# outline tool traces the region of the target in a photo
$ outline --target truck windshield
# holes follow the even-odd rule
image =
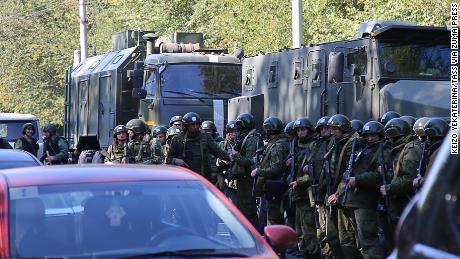
[[[381,75],[385,77],[392,77],[414,79],[423,79],[427,80],[434,79],[447,79],[449,74],[450,54],[450,49],[447,43],[435,42],[402,42],[399,40],[385,40],[379,42],[379,56],[381,72]]]
[[[161,75],[162,95],[164,97],[171,97],[192,98],[196,97],[201,98],[229,98],[241,95],[241,65],[235,64],[217,64],[213,63],[203,64],[189,63],[187,64],[169,64]]]

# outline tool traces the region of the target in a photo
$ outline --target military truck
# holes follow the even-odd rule
[[[82,139],[98,139],[100,147],[107,147],[113,140],[113,129],[116,125],[123,124],[134,118],[142,118],[150,127],[159,124],[169,125],[169,119],[175,115],[182,115],[192,110],[200,114],[203,120],[216,120],[218,128],[223,129],[226,116],[228,99],[241,94],[241,55],[228,55],[224,49],[203,49],[203,35],[199,33],[175,33],[169,42],[159,41],[157,36],[150,32],[128,30],[112,35],[112,50],[102,55],[90,57],[73,69],[68,69],[65,90],[65,117],[64,132],[71,148],[77,148],[81,151],[89,148],[77,144]]]
[[[313,44],[295,49],[283,49],[277,52],[262,54],[244,58],[243,63],[242,96],[229,100],[229,120],[242,112],[252,112],[259,122],[269,116],[277,116],[285,122],[293,120],[300,116],[307,116],[315,121],[323,116],[339,113],[365,121],[378,118],[387,111],[393,110],[405,115],[450,117],[449,107],[450,89],[449,77],[450,65],[450,29],[446,27],[418,26],[410,22],[388,21],[374,21],[362,24],[356,36],[352,39],[319,44]]]

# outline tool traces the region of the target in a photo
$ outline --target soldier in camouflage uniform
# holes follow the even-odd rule
[[[35,126],[31,123],[25,123],[22,127],[22,132],[23,136],[21,138],[17,139],[14,145],[14,148],[26,151],[32,154],[37,158],[39,146],[36,139],[35,140],[34,135],[36,131]]]
[[[217,160],[219,176],[223,178],[223,192],[236,206],[237,202],[237,181],[238,183],[237,175],[231,173],[234,169],[236,163],[229,163],[225,161],[221,161],[220,159],[215,159]],[[240,121],[232,120],[227,123],[226,128],[226,138],[217,145],[221,148],[228,153],[230,153],[234,150],[236,145],[240,145],[239,140],[240,133],[242,126],[242,122]]]
[[[286,215],[286,225],[287,225],[296,230],[299,237],[300,237],[302,233],[300,228],[296,228],[296,210],[295,203],[291,202],[291,198],[288,194],[284,197],[283,206],[284,204],[283,209]],[[292,121],[287,123],[284,129],[284,133],[288,135],[289,137],[291,149],[297,144],[294,143],[297,143],[297,139],[296,134],[293,128],[294,126],[294,122],[296,121]],[[300,255],[301,251],[288,251],[288,253],[298,252],[299,256]]]
[[[291,197],[291,202],[294,202],[296,207],[296,231],[301,233],[299,243],[299,247],[305,258],[320,258],[320,249],[316,233],[316,227],[315,216],[315,203],[317,191],[317,185],[319,177],[319,172],[314,169],[313,158],[312,145],[315,139],[315,134],[312,122],[308,119],[304,117],[298,119],[294,122],[293,129],[297,136],[296,141],[291,144],[291,158],[285,161],[290,168],[290,181],[289,185],[292,190]]]
[[[168,130],[166,134],[166,142],[164,146],[163,147],[163,153],[165,156],[168,152],[170,148],[171,142],[173,137],[181,133],[182,131],[182,126],[171,126]],[[164,163],[168,163],[166,161],[166,156],[165,159]]]
[[[263,192],[267,200],[267,225],[278,224],[284,224],[284,219],[282,213],[282,201],[284,193],[286,190],[285,180],[287,170],[285,162],[289,152],[289,138],[283,131],[283,124],[281,120],[275,117],[270,117],[264,120],[263,127],[269,142],[264,146],[264,149],[259,167],[252,170],[251,174],[252,178],[257,176],[257,184]]]
[[[43,133],[45,137],[44,146],[44,152],[40,160],[42,162],[44,162],[49,165],[64,164],[68,164],[68,157],[69,147],[67,141],[63,138],[57,135],[57,128],[52,124],[46,124],[43,130]]]
[[[142,120],[138,119],[133,119],[128,122],[126,126],[129,134],[131,138],[128,144],[128,151],[134,158],[134,163],[151,164],[160,164],[163,162],[162,155],[162,148],[160,143],[154,138],[151,138],[148,142],[145,137],[147,130],[147,125]]]
[[[354,131],[357,132],[361,137],[362,135],[363,128],[364,124],[363,121],[355,119],[353,120],[351,120],[351,125]]]
[[[201,129],[207,133],[211,135],[215,142],[219,144],[220,143],[224,141],[224,139],[217,134],[217,129],[215,125],[212,121],[204,121],[201,125]],[[216,185],[219,186],[218,182],[224,180],[222,179],[221,179],[218,173],[217,161],[216,157],[211,155],[211,182]]]
[[[166,162],[170,164],[186,167],[200,174],[209,180],[211,176],[211,165],[210,156],[211,154],[225,161],[231,161],[230,156],[225,151],[221,149],[208,133],[200,130],[201,120],[198,114],[190,112],[183,116],[183,132],[173,138],[170,147],[166,156]]]
[[[153,131],[153,137],[156,139],[150,141],[155,141],[159,143],[159,146],[158,144],[154,144],[155,149],[155,153],[157,156],[161,156],[161,160],[164,161],[164,147],[166,144],[166,137],[168,130],[165,126],[160,125],[160,126],[155,127]]]
[[[128,150],[128,129],[123,125],[119,125],[114,128],[113,135],[115,139],[114,143],[109,146],[107,150],[107,154],[104,160],[104,163],[131,163],[132,156]]]
[[[343,198],[341,202],[344,207],[344,216],[353,225],[361,253],[366,258],[384,258],[384,253],[378,239],[378,216],[376,210],[380,195],[378,189],[383,181],[381,170],[380,168],[386,168],[391,161],[390,147],[384,145],[384,126],[378,122],[374,121],[370,121],[363,126],[363,136],[365,141],[360,141],[356,138],[356,145],[354,153],[354,162],[351,174],[348,179],[342,179],[340,186],[346,185]]]
[[[182,116],[176,115],[177,116],[173,116],[170,120],[170,127],[174,126],[178,126],[178,127],[182,128],[183,124],[182,126]]]
[[[357,133],[353,131],[350,120],[345,116],[341,114],[336,114],[329,119],[328,126],[330,127],[333,138],[333,142],[330,157],[330,171],[333,177],[333,182],[331,189],[332,194],[328,197],[326,205],[329,206],[336,206],[342,202],[340,198],[345,190],[345,185],[342,181],[343,176],[346,169],[348,160],[351,154],[351,149],[353,140],[360,137]],[[356,227],[350,219],[351,215],[349,210],[343,207],[339,206],[337,210],[337,227],[341,249],[346,258],[361,258],[362,256],[357,247],[357,241],[355,237]]]
[[[378,120],[381,124],[385,126],[391,119],[396,118],[400,118],[401,116],[400,114],[394,111],[389,111],[385,113],[384,113],[380,119]]]
[[[314,155],[312,158],[316,174],[319,169],[318,201],[316,203],[318,210],[320,227],[317,232],[317,237],[321,248],[322,254],[328,258],[343,258],[343,254],[340,247],[337,228],[337,208],[332,206],[326,206],[328,196],[332,194],[332,188],[333,182],[330,171],[329,163],[327,155],[329,150],[332,148],[331,133],[329,126],[327,125],[330,118],[329,116],[321,117],[318,121],[315,127],[318,136],[312,146],[312,152]]]

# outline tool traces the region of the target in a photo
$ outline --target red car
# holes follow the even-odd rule
[[[278,258],[272,249],[281,250],[296,244],[297,238],[293,230],[284,226],[270,226],[265,229],[266,240],[254,229],[246,219],[224,195],[202,177],[186,169],[166,166],[152,167],[130,166],[61,166],[25,168],[0,171],[0,189],[2,193],[0,201],[0,236],[1,258],[47,257],[136,258],[169,257],[232,257]]]

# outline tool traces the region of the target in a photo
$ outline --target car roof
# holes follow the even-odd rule
[[[195,180],[197,181],[205,179],[199,175],[185,168],[171,166],[141,165],[78,165],[56,166],[37,167],[21,168],[4,170],[0,172],[7,180],[9,187],[17,187],[28,186],[61,184],[80,183],[123,182],[150,181],[185,180]]]
[[[27,114],[11,113],[0,113],[0,121],[3,120],[9,120],[13,121],[20,120],[37,120],[37,117],[31,114]]]
[[[3,162],[9,162],[14,161],[21,162],[34,161],[38,161],[33,155],[25,151],[16,149],[0,149],[0,163]]]

